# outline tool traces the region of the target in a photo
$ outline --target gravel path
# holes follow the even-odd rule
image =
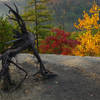
[[[46,68],[55,73],[58,75],[56,78],[48,80],[42,81],[38,81],[33,80],[32,74],[36,72],[37,71],[37,67],[35,66],[38,66],[37,61],[35,57],[29,54],[21,54],[16,57],[17,58],[17,62],[22,65],[25,70],[29,73],[29,75],[23,84],[19,89],[12,93],[5,93],[1,91],[0,92],[0,100],[100,100],[100,57],[81,57],[69,56],[55,55],[45,54],[47,55],[42,54],[40,55],[43,61]],[[17,84],[18,82],[21,78],[22,78],[24,74],[23,74],[19,71],[17,69],[16,70],[12,64],[11,66],[11,74],[13,79],[16,79]]]

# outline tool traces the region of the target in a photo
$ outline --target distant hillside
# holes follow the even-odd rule
[[[50,0],[49,7],[55,12],[54,17],[54,23],[56,23],[56,25],[64,26],[64,29],[68,31],[72,31],[75,30],[73,26],[73,23],[77,21],[78,18],[82,16],[83,10],[89,11],[88,10],[90,9],[93,2],[93,0]],[[28,0],[10,0],[10,2],[8,3],[13,4],[11,3],[16,2],[21,11],[23,10],[22,8],[27,5],[27,1],[30,1]],[[5,14],[7,12],[7,8],[3,6],[2,2],[0,2],[0,15]],[[98,4],[100,4],[100,0],[98,0]]]
[[[67,31],[71,31],[75,30],[73,26],[73,23],[77,21],[78,18],[82,16],[83,10],[84,10],[88,11],[92,4],[93,3],[92,0],[57,0],[59,1],[55,0],[52,0],[51,3],[52,8],[55,10],[55,15],[56,23],[61,25],[62,26],[63,24],[65,30],[66,29]]]

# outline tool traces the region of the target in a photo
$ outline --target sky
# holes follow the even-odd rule
[[[12,8],[13,6],[14,8],[13,3],[17,3],[16,4],[18,7],[20,11],[21,12],[26,4],[26,1],[28,0],[0,0],[0,16],[5,15],[9,12],[8,11],[7,7],[4,6],[3,2],[7,2],[8,4],[8,1],[10,6],[11,4]]]
[[[6,15],[6,14],[8,11],[8,9],[6,8],[2,2],[6,2],[13,1],[18,1],[16,0],[0,0],[0,16],[5,15]]]
[[[10,1],[8,0],[0,0],[1,1]]]

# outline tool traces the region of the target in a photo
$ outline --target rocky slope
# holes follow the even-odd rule
[[[29,74],[27,78],[24,82],[20,88],[12,93],[5,93],[1,91],[0,92],[0,100],[99,100],[100,98],[100,57],[79,57],[71,56],[53,55],[41,55],[41,57],[43,61],[46,68],[58,75],[58,76],[52,79],[41,81],[35,81],[33,76],[32,76],[37,70],[38,63],[35,57],[29,54],[21,54],[16,57],[17,58],[17,62],[22,65],[25,70],[27,70],[28,74]],[[12,64],[11,67],[11,74],[13,79],[16,80],[16,84],[24,77],[22,72],[18,71]]]

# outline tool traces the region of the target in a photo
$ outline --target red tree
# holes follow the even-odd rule
[[[76,40],[74,40],[70,39],[70,35],[72,35],[68,32],[64,32],[63,30],[58,29],[54,29],[51,31],[55,33],[55,35],[53,36],[46,37],[46,39],[42,41],[41,40],[41,44],[39,48],[40,48],[40,52],[43,53],[53,53],[57,54],[70,55],[72,53],[72,49],[74,49],[75,48],[77,44],[78,44],[80,43]]]

